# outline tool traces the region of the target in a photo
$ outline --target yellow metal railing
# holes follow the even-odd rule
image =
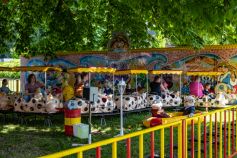
[[[231,106],[231,107],[204,113],[203,114],[181,120],[168,124],[158,126],[127,134],[123,136],[112,138],[87,145],[75,148],[44,156],[40,158],[59,158],[75,154],[80,158],[83,158],[83,153],[87,151],[92,149],[96,149],[96,158],[101,158],[101,153],[100,151],[103,146],[110,145],[112,146],[112,155],[108,157],[117,158],[118,156],[118,142],[126,140],[131,143],[130,139],[136,137],[139,139],[138,143],[138,151],[132,151],[138,153],[139,158],[144,158],[144,135],[151,134],[151,138],[150,141],[152,150],[150,150],[152,158],[154,155],[155,149],[153,149],[154,145],[154,132],[159,131],[160,133],[160,148],[159,150],[161,158],[167,157],[170,152],[166,151],[164,146],[172,142],[165,142],[165,129],[169,128],[173,130],[173,128],[177,128],[177,144],[178,148],[176,154],[180,158],[196,157],[201,158],[210,157],[208,158],[217,157],[229,157],[234,154],[237,150],[237,125],[236,127],[237,121],[236,117],[237,115],[237,106]],[[127,151],[126,158],[132,157],[130,152],[130,145],[127,145]],[[187,150],[190,145],[187,144],[191,142],[191,150]],[[235,125],[235,130],[231,129],[231,124],[233,128]],[[173,144],[171,144],[172,152],[173,154]],[[191,141],[187,138],[191,135]],[[197,142],[196,146],[194,141],[198,141]],[[197,129],[196,134],[194,129]],[[208,136],[207,131],[210,131]],[[214,139],[215,143],[212,143]],[[174,157],[171,154],[170,157]],[[215,131],[213,133],[213,128]],[[197,150],[194,148],[197,147]],[[215,125],[214,129],[213,125]]]

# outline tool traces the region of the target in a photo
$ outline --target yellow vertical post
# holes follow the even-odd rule
[[[112,158],[117,158],[117,142],[115,142],[117,141],[113,142],[112,147]]]
[[[178,126],[178,158],[182,158],[182,123],[180,122]]]
[[[143,134],[142,134],[140,135],[139,136],[139,158],[143,158],[144,157],[143,150]]]
[[[210,118],[209,125],[209,158],[212,158],[212,114],[210,114],[209,117]]]
[[[163,127],[160,131],[160,152],[161,158],[164,158],[164,129]]]
[[[188,154],[188,121],[186,121],[185,127],[186,125],[185,130],[185,145],[186,143],[185,147],[186,145],[185,150],[185,157],[187,158]]]
[[[223,146],[222,139],[222,112],[219,112],[220,116],[220,120],[219,129],[220,130],[219,133],[219,140],[220,138],[219,143],[219,157],[222,158],[222,150]]]
[[[228,110],[228,156],[232,155],[231,154],[231,112],[232,111]]]
[[[183,158],[182,153],[182,135],[183,137],[182,132],[182,122],[180,122],[178,126],[178,158]]]
[[[83,152],[82,151],[78,153],[77,154],[77,158],[83,158]]]
[[[201,158],[201,117],[198,117],[198,158]]]

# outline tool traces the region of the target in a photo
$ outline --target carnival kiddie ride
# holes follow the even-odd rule
[[[218,83],[217,85],[213,85],[215,86],[214,91],[215,89],[215,94],[213,93],[208,94],[210,95],[205,95],[202,97],[196,97],[196,102],[195,106],[197,107],[212,108],[223,108],[234,104],[237,100],[237,98],[235,94],[227,93],[227,85],[223,83]],[[201,77],[206,76],[206,77],[215,78],[221,75],[223,75],[223,72],[215,71],[189,71],[185,73],[188,76],[197,76]]]
[[[174,107],[178,107],[182,104],[181,93],[181,89],[182,85],[181,80],[181,76],[183,72],[184,71],[178,70],[151,70],[150,69],[149,74],[154,75],[179,75],[179,91],[170,91],[168,90],[164,92],[163,91],[161,97],[157,96],[155,98],[157,99],[153,99],[154,95],[152,98],[152,96],[148,97],[148,100],[150,103],[151,106],[155,101],[159,100],[161,101],[163,105],[162,106],[166,108],[168,107],[172,108]]]
[[[27,67],[23,66],[25,67],[14,67],[13,69],[14,71],[25,72],[39,72],[44,73],[45,77],[44,76],[45,81],[44,90],[45,88],[44,95],[40,89],[39,89],[33,94],[25,94],[23,91],[22,93],[14,102],[14,111],[18,112],[35,113],[57,113],[63,106],[61,99],[60,94],[53,96],[53,92],[51,90],[47,89],[47,73],[56,72],[62,73],[62,69],[58,67],[40,66],[35,66]],[[24,98],[25,95],[31,95],[30,101],[26,101]]]
[[[134,92],[130,92],[124,95],[123,96],[122,100],[123,104],[123,110],[126,111],[132,111],[142,109],[144,109],[150,106],[150,105],[147,99],[148,89],[148,72],[147,70],[137,69],[130,69],[128,70],[117,70],[115,73],[116,76],[118,76],[122,77],[130,75],[130,77],[133,75],[135,75],[136,79],[135,87],[135,91]],[[141,74],[146,75],[146,86],[145,88],[146,90],[140,93],[138,91],[138,86],[137,75],[138,75]],[[120,109],[121,101],[119,97],[120,96],[115,96],[115,105],[116,105],[115,109]]]
[[[91,112],[94,113],[109,113],[113,112],[115,105],[114,106],[113,94],[108,95],[100,91],[100,93],[99,94],[99,90],[97,96],[95,99],[91,105]],[[75,67],[77,68],[72,68],[67,70],[68,73],[88,73],[89,77],[89,83],[88,87],[91,87],[91,74],[104,74],[108,75],[108,74],[113,76],[112,87],[111,87],[113,92],[111,93],[114,93],[114,74],[116,70],[117,69],[112,68],[102,67],[91,67],[87,68],[83,67]],[[69,100],[75,100],[78,107],[79,106],[81,109],[81,113],[84,114],[89,113],[90,108],[89,107],[90,104],[87,99],[83,96],[82,98],[74,97]],[[69,106],[71,106],[70,104]]]

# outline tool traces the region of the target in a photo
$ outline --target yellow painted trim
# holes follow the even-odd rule
[[[154,75],[167,74],[180,75],[184,72],[180,70],[151,70],[153,71],[149,71],[149,73]]]
[[[219,157],[222,158],[222,154],[223,156],[222,151],[223,146],[222,139],[222,112],[219,112],[220,116],[220,120],[219,127],[220,131],[219,132],[219,140],[220,138],[219,143]]]
[[[115,73],[115,75],[123,75],[136,74],[148,74],[148,70],[117,70]]]
[[[143,134],[139,135],[139,158],[143,158],[144,156],[144,146],[143,141],[144,137],[143,139]]]
[[[0,67],[0,71],[14,71],[13,67]]]
[[[62,72],[62,69],[59,67],[42,66],[21,66],[17,67],[14,67],[12,68],[14,72],[15,71],[23,71],[21,72],[30,71],[40,72],[55,71]]]
[[[117,142],[116,141],[112,143],[112,158],[117,158]]]
[[[198,158],[201,158],[201,119],[199,116],[198,121]]]
[[[161,158],[164,158],[164,151],[165,153],[164,149],[165,151],[164,147],[165,149],[164,145],[165,147],[164,140],[164,128],[160,130],[160,152]]]
[[[64,124],[70,126],[81,123],[81,117],[77,117],[79,118],[64,118]]]
[[[212,133],[211,135],[212,131],[212,114],[210,114],[209,117],[210,118],[209,125],[209,134],[210,132],[209,137],[209,158],[212,158],[212,154],[213,156],[212,151]]]
[[[74,73],[80,73],[84,72],[91,73],[113,73],[117,70],[113,68],[101,67],[91,67],[87,68],[79,67],[77,68],[72,68],[67,70],[67,72]]]
[[[231,154],[231,119],[230,121],[231,118],[231,114],[230,116],[231,112],[232,111],[228,110],[228,156],[232,155]]]
[[[223,74],[223,72],[219,72],[209,71],[211,72],[203,71],[189,71],[185,73],[187,74],[185,75],[190,76],[219,76]]]

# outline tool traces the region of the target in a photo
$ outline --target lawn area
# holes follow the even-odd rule
[[[53,121],[53,126],[49,128],[44,125],[43,117],[38,117],[36,121],[33,121],[33,118],[29,118],[29,122],[25,125],[20,125],[12,119],[12,115],[9,115],[6,123],[3,124],[3,115],[0,115],[1,124],[0,129],[0,140],[1,144],[0,149],[0,157],[10,157],[27,158],[45,155],[66,149],[72,148],[72,143],[87,143],[87,140],[81,140],[77,138],[73,137],[68,137],[64,135],[64,116],[60,115],[54,116]],[[100,117],[92,117],[93,121],[93,142],[113,137],[119,133],[119,114],[118,116],[106,117],[107,126],[100,126]],[[127,115],[125,119],[125,132],[127,133],[143,129],[142,120],[146,117],[150,115],[148,112],[141,112],[143,113],[131,114]],[[82,122],[86,122],[88,118],[83,116]]]
[[[86,144],[88,140],[83,140],[73,137],[68,137],[64,135],[64,116],[61,114],[54,116],[52,120],[53,124],[50,128],[44,125],[44,121],[42,116],[37,117],[36,122],[33,117],[29,117],[27,124],[23,125],[19,125],[13,115],[9,113],[7,121],[3,124],[3,115],[0,115],[0,143],[1,141],[0,150],[0,157],[3,158],[11,157],[12,158],[28,158],[46,155],[63,150],[71,148],[73,143],[82,144]],[[119,115],[115,116],[109,116],[105,117],[107,125],[101,126],[100,117],[92,117],[93,125],[93,132],[92,141],[95,142],[116,136],[119,132],[120,123],[119,120]],[[124,125],[125,129],[125,133],[129,133],[140,130],[144,129],[142,122],[145,118],[150,116],[150,112],[142,112],[140,113],[135,113],[126,115]],[[137,137],[131,139],[132,144],[131,147],[132,153],[132,157],[138,157],[138,147],[139,141]],[[125,141],[121,141],[123,142],[118,142],[118,157],[125,158],[126,151],[126,147]],[[146,134],[144,137],[144,155],[149,155],[150,149],[150,135]],[[169,144],[170,136],[169,129],[165,129],[165,153],[168,158],[169,156]],[[111,156],[112,149],[110,144],[102,147],[102,157],[106,158]],[[156,153],[159,153],[160,145],[160,133],[158,130],[155,134],[155,149]],[[90,150],[83,153],[85,158],[91,158],[95,157],[95,150]],[[174,128],[174,144],[177,144],[177,128]],[[86,123],[89,117],[83,117],[81,122]],[[190,137],[190,125],[187,130],[189,139]],[[195,138],[197,135],[197,127],[195,124]],[[175,156],[173,157],[177,157],[177,150],[174,150]],[[76,157],[74,154],[68,157]],[[188,146],[190,149],[190,142],[188,142]],[[201,128],[203,134],[203,125]],[[209,121],[207,118],[207,126]],[[197,147],[197,143],[195,143],[196,149]],[[207,128],[208,133],[210,128]]]

